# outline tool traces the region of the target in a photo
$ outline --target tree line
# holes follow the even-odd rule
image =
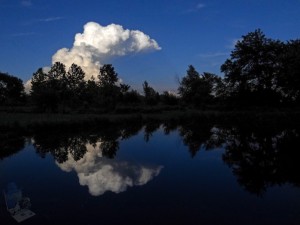
[[[9,74],[0,73],[0,105],[20,105],[28,104],[33,106],[41,112],[91,111],[99,109],[106,111],[112,111],[118,109],[131,109],[152,106],[163,106],[188,107],[204,109],[209,108],[229,108],[261,107],[300,106],[300,39],[292,40],[285,42],[268,38],[258,29],[242,37],[236,44],[228,59],[221,66],[221,72],[224,73],[224,78],[211,73],[205,72],[201,74],[191,64],[187,70],[185,76],[179,81],[177,93],[164,92],[159,94],[146,80],[142,85],[143,94],[133,89],[127,84],[121,82],[112,64],[106,64],[101,67],[97,79],[93,77],[88,80],[84,80],[85,74],[79,65],[73,64],[67,70],[64,64],[56,62],[46,74],[41,67],[34,73],[31,80],[31,91],[27,96],[24,92],[24,87],[21,80]]]

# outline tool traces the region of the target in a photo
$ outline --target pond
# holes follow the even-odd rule
[[[23,222],[23,224],[183,224],[224,224],[228,225],[287,224],[300,224],[300,176],[299,129],[295,127],[254,127],[245,124],[226,126],[193,122],[185,125],[155,122],[150,123],[101,128],[83,132],[79,129],[70,131],[52,130],[25,135],[8,134],[1,140],[0,171],[0,186],[2,190],[10,182],[15,182],[22,190],[24,195],[30,197],[32,205],[31,210],[35,212],[35,216]],[[6,211],[3,195],[1,197],[1,224],[16,224]]]

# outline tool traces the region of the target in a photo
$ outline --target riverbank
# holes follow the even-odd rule
[[[251,123],[259,123],[257,124],[266,123],[283,123],[292,124],[300,122],[300,112],[291,110],[281,111],[262,111],[258,112],[252,111],[225,111],[227,112],[218,111],[183,110],[181,111],[168,111],[155,113],[142,113],[120,114],[59,114],[53,113],[49,114],[29,113],[10,113],[0,112],[0,127],[2,132],[6,130],[15,129],[30,129],[46,127],[56,127],[58,126],[62,128],[83,126],[84,127],[88,126],[92,127],[103,126],[109,126],[109,124],[128,123],[144,123],[150,121],[165,122],[172,121],[180,123],[206,122],[219,123],[237,123],[240,121]]]

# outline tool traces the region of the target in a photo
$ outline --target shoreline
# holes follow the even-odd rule
[[[72,114],[50,113],[10,113],[0,112],[0,127],[2,132],[12,129],[30,129],[54,126],[97,126],[101,125],[104,126],[112,124],[125,123],[146,123],[150,121],[165,122],[172,121],[180,123],[188,123],[197,120],[204,122],[220,123],[246,121],[244,122],[271,123],[295,123],[295,125],[300,123],[300,111],[285,110],[283,111],[221,111],[185,110],[180,111],[168,111],[148,113],[136,113],[118,114],[114,113],[94,114]]]

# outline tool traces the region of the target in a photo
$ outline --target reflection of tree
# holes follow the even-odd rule
[[[154,121],[148,121],[145,126],[144,131],[144,140],[147,142],[149,142],[150,138],[156,130],[160,127],[161,123],[158,121],[152,120]]]
[[[209,150],[220,145],[221,144],[217,141],[219,140],[213,136],[212,126],[207,123],[203,123],[199,124],[197,123],[194,123],[190,124],[182,125],[179,129],[180,136],[183,138],[183,143],[188,146],[191,156],[191,157],[195,157],[195,156],[200,149],[203,148],[206,150]]]
[[[122,139],[127,139],[134,135],[135,135],[142,129],[143,125],[142,123],[136,122],[132,122],[129,124],[125,124],[123,128],[120,129],[120,134]]]
[[[35,147],[36,151],[40,156],[44,158],[45,157],[47,153],[51,153],[55,160],[61,163],[65,162],[68,158],[68,154],[70,153],[74,159],[75,160],[79,160],[85,154],[86,150],[85,144],[87,143],[86,138],[78,136],[72,136],[70,137],[65,134],[55,133],[56,134],[46,135],[42,134],[34,136],[34,142],[33,146]]]
[[[21,135],[18,133],[11,133],[13,132],[4,133],[6,132],[2,133],[0,131],[0,159],[3,159],[11,155],[16,153],[21,150],[25,147],[25,138]]]
[[[173,131],[177,129],[178,125],[178,123],[174,120],[170,120],[163,123],[164,134],[165,133],[167,135],[171,133]]]
[[[248,191],[260,195],[270,186],[279,185],[286,183],[291,183],[298,186],[300,185],[300,177],[298,172],[300,169],[299,159],[300,161],[300,152],[295,149],[299,142],[299,133],[295,130],[291,130],[277,131],[277,134],[274,134],[274,130],[260,130],[249,132],[244,132],[240,129],[231,129],[223,133],[227,143],[223,159],[232,169],[234,174],[237,176],[238,182]]]
[[[160,121],[154,120],[148,121],[144,127],[144,135],[145,141],[149,141],[149,139],[158,128],[162,127],[165,133],[168,134],[173,130],[177,129],[185,145],[187,146],[192,157],[194,157],[200,149],[209,150],[220,147],[224,147],[223,161],[231,168],[240,185],[250,192],[261,196],[267,188],[271,186],[289,183],[300,186],[300,176],[298,171],[300,171],[300,152],[295,149],[300,140],[299,132],[299,128],[291,129],[293,128],[282,129],[280,125],[276,126],[266,125],[253,126],[255,123],[248,123],[240,122],[236,125],[231,127],[214,126],[212,123],[199,119],[188,121],[183,122],[168,120],[161,125]],[[139,122],[130,124],[125,123],[100,129],[92,135],[71,133],[39,134],[34,137],[34,145],[38,154],[44,157],[48,153],[52,154],[57,162],[61,164],[68,161],[83,163],[81,159],[87,154],[88,148],[92,147],[99,157],[103,156],[101,161],[110,159],[115,157],[119,148],[119,140],[126,139],[133,135],[137,134],[144,125]],[[13,142],[17,146],[9,145],[20,149],[24,147],[24,140],[19,142]],[[3,146],[2,141],[0,146]]]
[[[101,143],[100,147],[102,151],[102,155],[108,158],[114,159],[113,158],[115,157],[117,152],[119,148],[119,142],[115,140],[107,140],[109,141],[105,141],[101,142]]]
[[[86,145],[88,141],[85,137],[75,137],[73,138],[69,138],[67,142],[68,146],[68,152],[70,152],[75,161],[77,161],[81,159],[83,157],[87,150],[86,147]]]
[[[67,161],[70,156],[76,161],[80,160],[86,154],[87,150],[87,145],[91,145],[95,148],[98,147],[104,157],[110,158],[114,158],[119,148],[119,139],[122,138],[123,139],[128,138],[132,135],[136,134],[141,128],[141,124],[134,124],[132,127],[127,124],[123,126],[113,126],[108,129],[102,130],[101,129],[96,133],[92,135],[87,134],[67,133],[69,132],[59,133],[40,133],[34,136],[34,142],[33,146],[35,147],[36,151],[40,156],[44,158],[49,152],[59,164]]]

